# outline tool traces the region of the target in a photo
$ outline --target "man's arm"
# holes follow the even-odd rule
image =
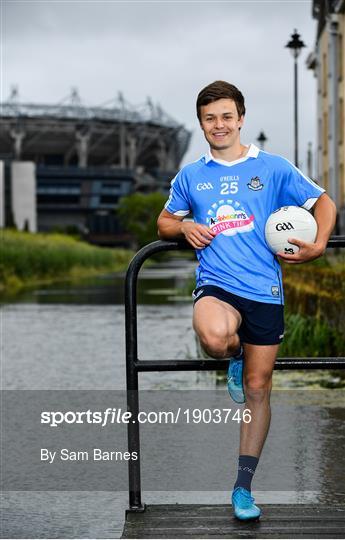
[[[168,212],[167,210],[163,209],[157,220],[158,230],[158,234],[161,239],[184,238],[196,249],[202,249],[209,245],[215,235],[210,228],[205,225],[189,221],[183,221],[183,216],[179,216]]]
[[[289,242],[296,245],[300,248],[296,254],[290,255],[286,255],[282,252],[276,253],[279,257],[289,263],[294,264],[308,262],[322,256],[326,248],[328,240],[334,228],[336,220],[336,205],[326,193],[323,193],[318,199],[314,205],[314,217],[318,226],[318,230],[316,239],[314,243],[308,243],[298,239],[292,238],[287,239]]]

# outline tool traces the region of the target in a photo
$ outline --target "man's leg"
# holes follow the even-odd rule
[[[270,396],[272,385],[272,375],[279,345],[272,345],[264,346],[244,344],[245,357],[244,370],[244,386],[246,403],[245,407],[251,411],[251,422],[247,423],[242,421],[241,426],[239,460],[238,475],[232,496],[232,500],[235,516],[242,520],[259,518],[261,511],[255,504],[255,500],[250,495],[252,479],[269,429],[271,415],[270,408]]]
[[[240,348],[240,341],[237,332],[241,322],[241,315],[234,307],[219,299],[211,296],[204,296],[197,301],[194,306],[193,319],[193,325],[194,329],[198,335],[203,348],[212,358],[227,358],[238,352]]]
[[[270,396],[272,385],[272,374],[279,347],[279,345],[268,345],[264,346],[258,345],[244,344],[245,357],[244,372],[244,385],[246,401],[245,407],[251,410],[252,421],[248,423],[241,422],[240,451],[240,455],[249,455],[259,458],[268,432],[271,417],[270,402]]]

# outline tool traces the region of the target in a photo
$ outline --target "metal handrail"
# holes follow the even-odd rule
[[[131,261],[126,274],[125,285],[125,317],[126,339],[126,370],[127,392],[127,408],[132,414],[133,419],[137,418],[139,411],[139,388],[138,373],[150,371],[225,370],[228,365],[228,360],[197,359],[191,360],[139,360],[137,345],[137,280],[140,269],[147,258],[155,254],[165,251],[188,250],[193,249],[189,243],[184,240],[178,241],[165,241],[159,240],[145,246],[138,251]],[[140,449],[139,422],[130,422],[127,427],[128,431],[128,446],[129,452],[138,452],[138,461],[128,460],[129,472],[129,511],[143,511],[145,507],[141,500]],[[278,358],[274,369],[334,369],[345,368],[345,357],[340,357],[331,358],[325,357],[320,358],[310,357],[299,358],[290,357],[286,358]],[[345,236],[332,236],[327,244],[327,248],[345,247]]]

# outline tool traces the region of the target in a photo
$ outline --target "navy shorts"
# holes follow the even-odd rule
[[[272,345],[281,343],[284,336],[284,306],[280,304],[265,303],[243,298],[214,285],[207,285],[196,288],[193,292],[192,296],[195,304],[199,299],[208,296],[215,297],[233,306],[240,314],[242,318],[242,322],[239,328],[238,332],[241,342],[250,344],[261,345]]]

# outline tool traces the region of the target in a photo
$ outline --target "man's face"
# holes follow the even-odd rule
[[[220,99],[200,108],[200,124],[206,139],[212,149],[219,150],[223,150],[233,146],[239,137],[239,128],[243,125],[244,117],[239,117],[238,114],[235,102],[231,99]]]

